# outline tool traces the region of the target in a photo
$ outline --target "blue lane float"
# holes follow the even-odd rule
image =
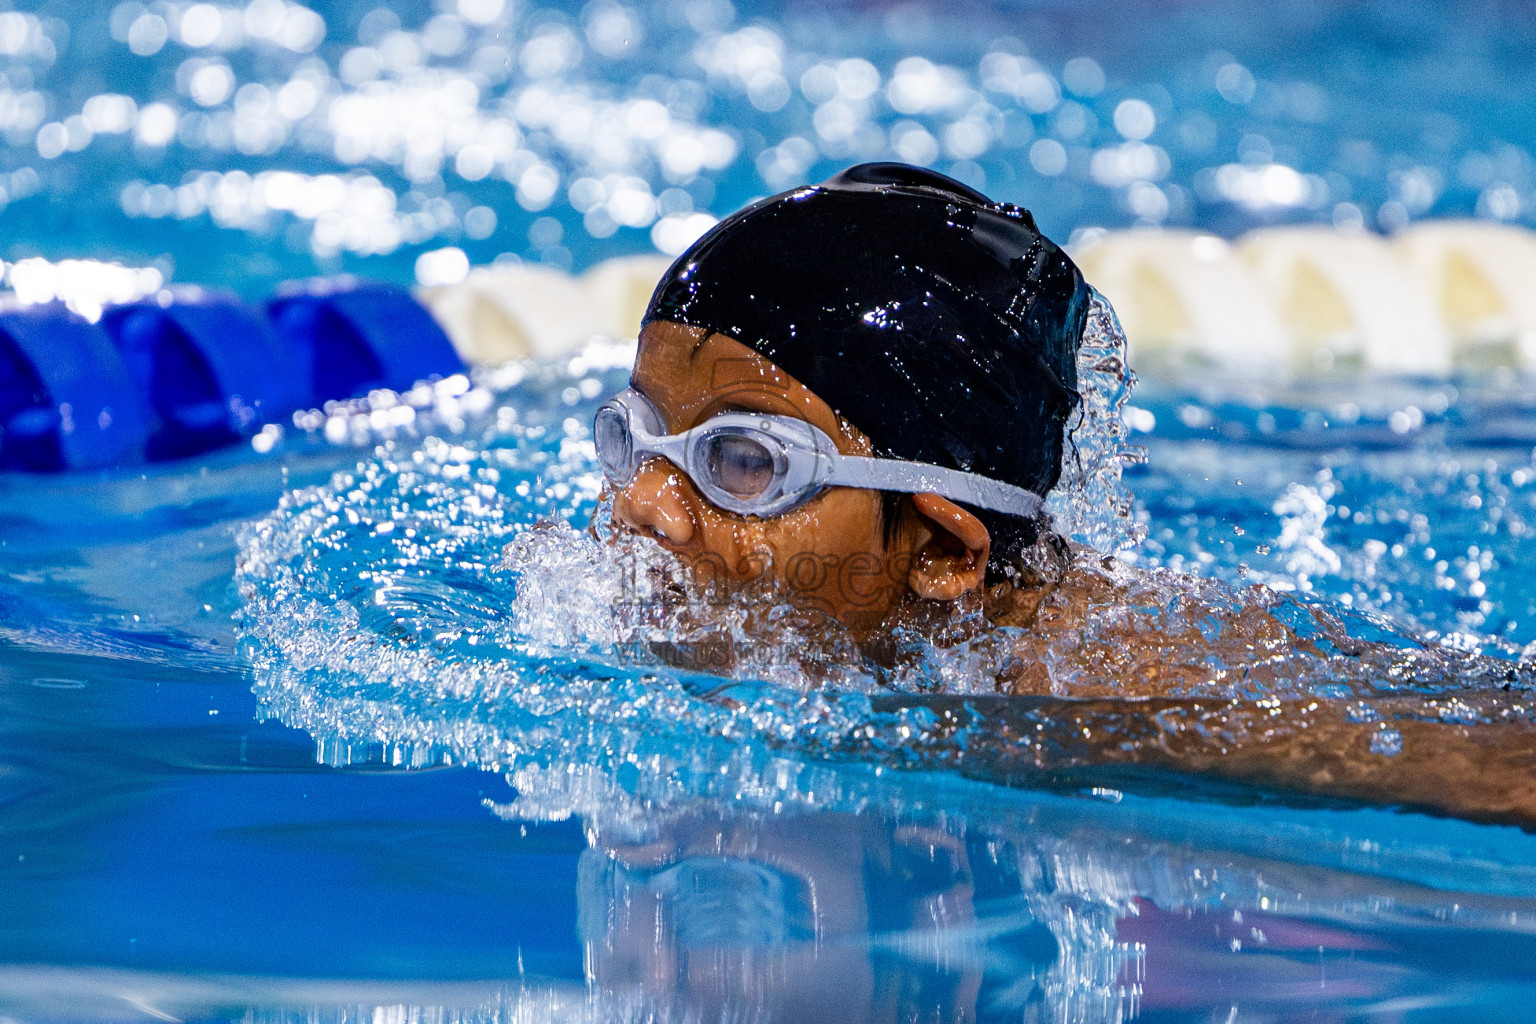
[[[149,428],[149,414],[143,397],[108,335],[99,327],[68,311],[61,302],[42,305],[0,309],[0,468],[36,471],[87,470],[140,461],[144,457]]]
[[[171,292],[164,303],[154,299],[112,308],[102,317],[139,389],[148,401],[154,420],[147,448],[148,457],[155,460],[183,457],[226,445],[256,432],[266,422],[278,421],[312,402],[293,353],[289,352],[263,316],[232,294],[189,288]]]
[[[186,287],[106,310],[100,325],[88,322],[59,304],[0,307],[0,470],[53,471],[103,468],[193,455],[250,437],[265,424],[285,421],[293,411],[382,389],[405,391],[420,381],[464,372],[465,366],[436,320],[404,288],[350,279],[309,281],[282,291],[261,307],[250,306],[233,294]]]
[[[270,300],[267,310],[276,328],[305,369],[316,402],[362,396],[375,389],[406,390],[419,380],[462,372],[465,366],[440,326],[406,289],[376,283],[324,280],[305,283]]]

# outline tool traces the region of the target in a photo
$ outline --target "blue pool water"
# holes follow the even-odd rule
[[[782,0],[647,0],[541,5],[502,0],[208,4],[183,25],[187,3],[23,4],[0,28],[0,258],[88,256],[156,266],[180,279],[261,294],[282,278],[345,270],[406,281],[420,252],[456,244],[478,265],[499,257],[581,268],[612,254],[678,248],[699,221],[867,158],[930,164],[1031,210],[1051,237],[1136,224],[1192,225],[1230,236],[1260,224],[1305,221],[1393,230],[1419,217],[1478,216],[1530,224],[1536,216],[1536,142],[1528,58],[1536,27],[1528,8],[1499,0],[1252,4],[1021,0],[789,3]]]
[[[732,679],[659,665],[650,642],[749,636],[753,607],[729,605],[702,624],[625,601],[667,569],[647,553],[606,549],[582,532],[599,499],[586,424],[624,377],[624,349],[601,345],[561,364],[513,366],[422,392],[406,416],[388,395],[337,410],[274,445],[102,475],[0,476],[0,1016],[25,1020],[446,1020],[1524,1021],[1536,990],[1536,842],[1520,827],[1304,794],[1282,786],[1076,760],[1071,723],[1054,725],[1039,765],[999,758],[996,726],[1052,724],[979,698],[992,681],[984,642],[923,651],[904,674],[876,679],[818,624],[780,615],[771,641],[742,646]],[[1052,236],[1143,222],[1235,232],[1284,220],[1391,229],[1421,217],[1469,215],[1533,222],[1531,16],[1513,4],[909,3],[421,3],[80,4],[58,0],[0,12],[0,259],[107,258],[259,296],[282,278],[347,270],[404,283],[421,252],[459,245],[475,263],[515,259],[580,269],[605,256],[664,248],[749,199],[872,157],[923,161],[1035,210]],[[1299,608],[1329,607],[1412,670],[1391,707],[1491,737],[1529,722],[1527,647],[1536,641],[1536,389],[1528,376],[1494,374],[1443,381],[1341,376],[1270,385],[1194,372],[1142,383],[1124,417],[1149,458],[1126,469],[1135,522],[1104,515],[1119,492],[1103,478],[1056,502],[1058,520],[1101,545],[1140,535],[1126,563],[1199,574],[1201,592],[1236,605],[1255,582]],[[1287,662],[1286,698],[1361,699],[1369,687],[1324,658]],[[1368,749],[1381,763],[1412,754],[1387,715]],[[1134,705],[1096,718],[1112,737],[1142,719]]]
[[[928,760],[923,718],[881,708],[857,680],[808,696],[793,686],[791,650],[727,692],[721,682],[614,655],[601,601],[615,581],[581,535],[527,528],[550,517],[584,523],[597,488],[584,425],[600,396],[621,382],[623,350],[605,349],[566,366],[509,368],[352,448],[299,437],[274,451],[100,479],[7,477],[2,491],[6,804],[0,1001],[13,1016],[130,1019],[646,1019],[654,1013],[717,1019],[757,1006],[775,1019],[1191,1020],[1226,1019],[1517,1020],[1531,997],[1536,849],[1524,831],[1192,778],[1045,773],[1012,785]],[[1148,537],[1137,558],[1379,606],[1422,631],[1513,658],[1536,631],[1526,562],[1535,494],[1523,381],[1481,380],[1372,387],[1377,404],[1350,410],[1326,387],[1212,397],[1162,383],[1135,395],[1150,461],[1131,477]],[[1389,416],[1409,404],[1426,411],[1422,429],[1396,435]],[[866,727],[878,741],[851,757],[835,741]]]

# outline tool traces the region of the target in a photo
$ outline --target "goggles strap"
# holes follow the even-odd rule
[[[979,475],[929,464],[856,456],[835,456],[828,484],[907,493],[933,492],[949,499],[997,512],[1031,518],[1038,515],[1044,500],[1032,491]]]

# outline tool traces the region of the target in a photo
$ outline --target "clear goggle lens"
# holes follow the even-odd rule
[[[705,479],[701,482],[742,499],[754,499],[762,496],[773,488],[779,477],[779,462],[765,444],[742,433],[717,432],[704,439],[700,460]]]
[[[620,408],[605,406],[597,413],[594,423],[594,442],[599,460],[609,480],[619,486],[626,484],[633,474],[633,437],[626,413]]]
[[[687,469],[690,476],[706,495],[724,495],[743,500],[760,498],[774,489],[784,469],[783,461],[768,444],[744,431],[716,430],[701,438],[693,448]],[[622,487],[629,482],[637,468],[634,435],[629,411],[617,406],[606,406],[597,413],[594,423],[594,444],[604,473],[613,484]]]

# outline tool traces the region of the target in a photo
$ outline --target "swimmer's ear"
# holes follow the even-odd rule
[[[924,493],[911,496],[911,509],[915,512],[916,530],[912,551],[913,559],[908,578],[909,587],[920,597],[932,600],[954,600],[966,592],[982,588],[990,549],[990,537],[986,528],[977,517],[957,504],[936,494]]]

